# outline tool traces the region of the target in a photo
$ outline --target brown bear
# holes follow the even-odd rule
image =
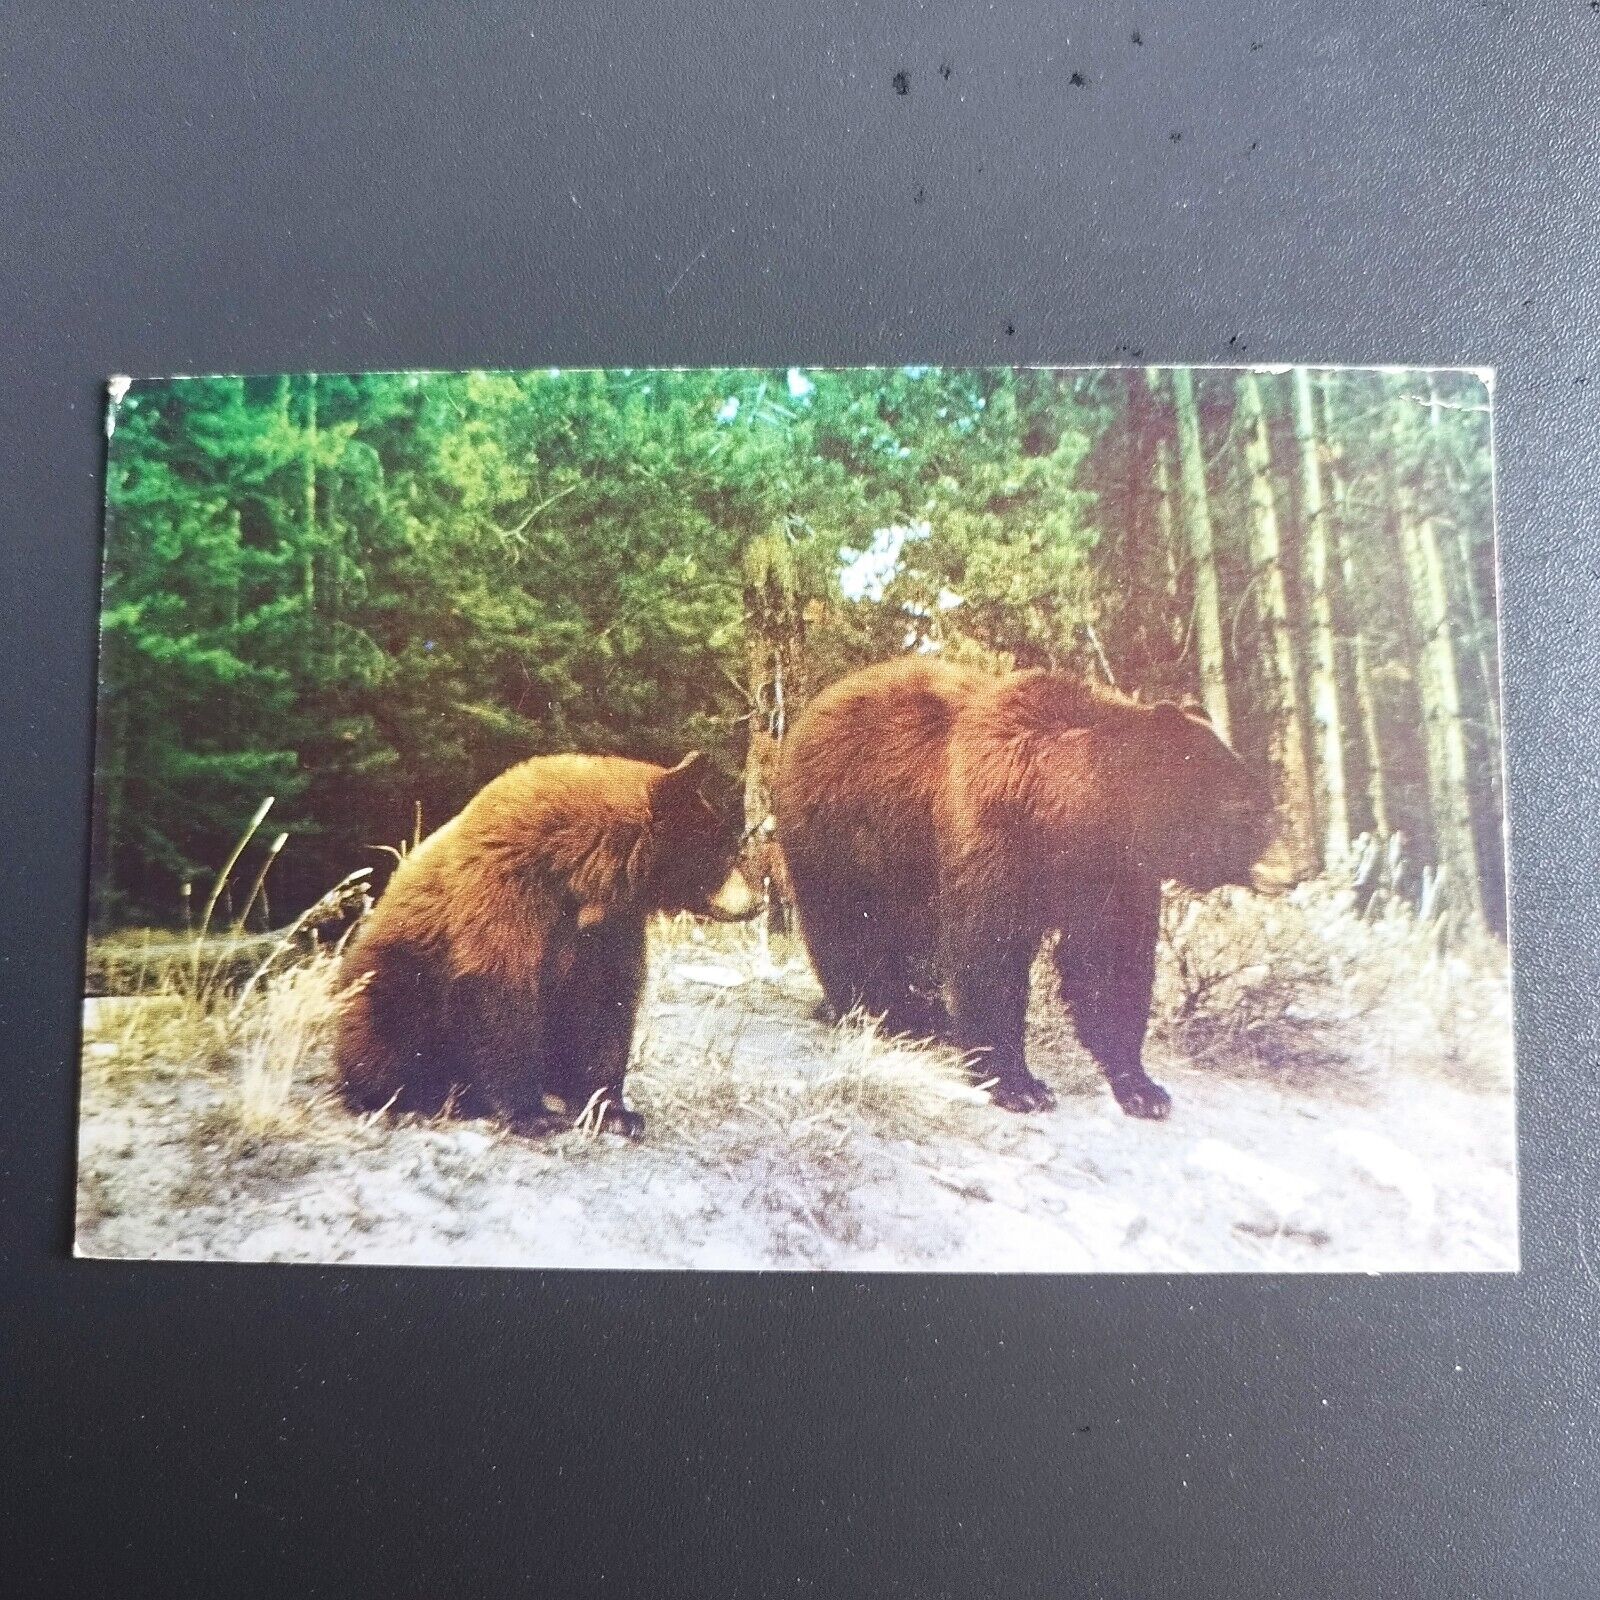
[[[530,759],[502,774],[404,860],[344,958],[341,981],[351,991],[339,1023],[335,1060],[344,1098],[355,1109],[493,1115],[528,1135],[570,1125],[587,1111],[603,1127],[637,1138],[644,1120],[624,1105],[623,1090],[645,965],[647,917],[653,912],[683,910],[721,919],[743,919],[758,903],[733,862],[739,840],[700,792],[705,760],[695,753],[671,769],[617,757],[566,755]]]
[[[1058,930],[1055,965],[1080,1038],[1098,1062],[1125,1112],[1150,1119],[1167,1116],[1171,1097],[1144,1072],[1141,1058],[1151,999],[1162,882],[1171,879],[1198,891],[1249,882],[1277,834],[1270,794],[1199,713],[1173,703],[1143,704],[1058,673],[1024,670],[997,677],[917,656],[866,668],[830,686],[803,713],[786,743],[774,794],[780,837],[810,957],[836,1016],[859,1006],[899,1032],[939,1031],[944,1020],[936,989],[942,984],[950,1031],[1000,1105],[1017,1111],[1049,1108],[1054,1095],[1028,1071],[1023,1046],[1031,964],[1046,932]]]

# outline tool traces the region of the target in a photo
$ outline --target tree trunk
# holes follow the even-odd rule
[[[758,830],[772,811],[771,789],[784,729],[786,691],[783,654],[776,641],[770,639],[758,628],[750,629],[747,647],[747,690],[751,704],[744,787],[744,814],[746,830]]]
[[[1483,717],[1484,742],[1478,759],[1495,831],[1494,857],[1503,864],[1504,799],[1503,794],[1503,752],[1495,621],[1481,599],[1472,549],[1466,529],[1458,517],[1453,517],[1445,541],[1447,561],[1445,572],[1445,593],[1455,592],[1464,604],[1470,626],[1470,647],[1478,681]],[[1443,464],[1442,445],[1443,411],[1435,377],[1430,376],[1429,433],[1435,506],[1442,503]],[[1504,934],[1504,883],[1500,866],[1490,863],[1487,882],[1480,870],[1478,902],[1484,920],[1498,932]],[[1456,561],[1453,573],[1447,562],[1452,548]],[[1492,451],[1492,438],[1485,447]]]
[[[1301,477],[1302,549],[1303,578],[1310,626],[1308,696],[1319,783],[1318,797],[1324,859],[1330,865],[1342,862],[1349,853],[1351,834],[1344,766],[1342,718],[1339,705],[1333,612],[1330,590],[1328,514],[1323,492],[1320,451],[1309,371],[1302,366],[1293,369],[1294,419]]]
[[[749,706],[749,739],[745,763],[744,810],[746,830],[755,830],[763,824],[771,809],[771,781],[787,716],[787,685],[784,680],[784,638],[790,609],[787,552],[781,528],[750,537],[743,551],[746,654],[746,693]]]
[[[1270,722],[1268,748],[1286,842],[1297,874],[1313,876],[1322,864],[1317,842],[1316,818],[1299,693],[1300,673],[1295,642],[1290,629],[1279,529],[1272,479],[1270,445],[1257,375],[1243,371],[1238,378],[1238,419],[1242,434],[1253,573],[1252,580],[1265,643]]]
[[[1141,545],[1153,540],[1154,549],[1147,568],[1158,577],[1165,603],[1159,628],[1151,628],[1164,648],[1163,668],[1170,666],[1187,677],[1185,661],[1192,624],[1181,602],[1181,578],[1185,556],[1180,547],[1175,497],[1170,415],[1163,398],[1163,369],[1145,368],[1137,406],[1131,414],[1138,418],[1141,438],[1139,504],[1147,509],[1139,524]]]
[[[1228,699],[1218,577],[1201,439],[1191,370],[1180,366],[1172,371],[1182,495],[1182,515],[1194,575],[1195,629],[1202,699],[1212,722],[1223,739],[1231,739],[1231,722]]]
[[[1494,754],[1497,772],[1502,748],[1499,703],[1499,681],[1492,648],[1493,625],[1480,597],[1466,530],[1458,524],[1455,529],[1455,547],[1460,579],[1459,586],[1467,607],[1477,668],[1481,680],[1488,737]]]
[[[1397,409],[1394,426],[1397,455],[1397,505],[1410,609],[1419,651],[1418,689],[1423,716],[1430,806],[1434,826],[1437,866],[1444,876],[1443,902],[1449,922],[1457,927],[1484,922],[1484,911],[1470,798],[1468,746],[1462,719],[1457,657],[1452,633],[1446,571],[1431,508],[1436,445],[1431,424],[1421,440],[1419,470],[1414,477],[1403,470],[1404,455],[1416,446],[1406,411]]]
[[[1493,626],[1480,597],[1471,549],[1466,530],[1459,520],[1452,519],[1453,547],[1459,576],[1455,586],[1465,605],[1471,628],[1471,646],[1481,686],[1487,735],[1494,758],[1492,763],[1497,775],[1501,749],[1498,675],[1492,652]],[[1435,483],[1441,475],[1442,406],[1435,378],[1429,377],[1429,446]]]
[[[1384,760],[1369,651],[1356,606],[1356,571],[1345,504],[1346,486],[1340,467],[1342,449],[1333,394],[1335,375],[1325,372],[1322,382],[1324,424],[1331,455],[1330,484],[1332,502],[1330,528],[1340,580],[1340,630],[1348,644],[1351,686],[1366,773],[1367,796],[1375,834],[1386,839],[1391,831]]]
[[[788,534],[781,523],[747,542],[744,553],[746,661],[749,734],[744,773],[744,815],[748,844],[747,861],[767,902],[766,926],[774,932],[787,928],[787,874],[770,820],[772,813],[772,787],[786,732],[799,704],[804,621]]]
[[[1165,591],[1170,602],[1178,600],[1180,561],[1175,539],[1175,524],[1172,494],[1172,449],[1167,439],[1156,440],[1154,451],[1154,485],[1157,529],[1161,547]]]

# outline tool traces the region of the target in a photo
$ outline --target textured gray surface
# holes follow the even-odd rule
[[[1596,1206],[1596,512],[1600,456],[1600,166],[1594,161],[1600,8],[1588,0],[1085,4],[459,6],[15,7],[0,38],[0,332],[6,624],[0,635],[9,778],[0,794],[0,1010],[9,1101],[1,1142],[0,1343],[12,1378],[0,1582],[6,1593],[636,1594],[1593,1595],[1600,1227]],[[94,1266],[66,1259],[100,473],[99,380],[110,371],[739,361],[1108,360],[1135,355],[1496,365],[1522,1090],[1525,1271],[1519,1279],[1059,1281],[794,1280]]]

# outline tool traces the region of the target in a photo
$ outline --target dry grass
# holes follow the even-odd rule
[[[804,958],[797,940],[763,940],[754,930],[662,921],[653,930],[651,975],[628,1082],[629,1100],[649,1118],[651,1136],[726,1161],[769,1147],[800,1166],[835,1163],[852,1137],[863,1132],[920,1141],[958,1128],[988,1103],[952,1050],[888,1037],[872,1019],[853,1017],[829,1032],[827,1049],[804,1048],[781,1060],[742,1047],[748,1005],[772,1003],[771,980],[806,983]],[[246,1155],[283,1142],[322,1142],[356,1130],[331,1101],[328,1046],[343,996],[337,989],[338,950],[296,948],[285,935],[241,982],[221,982],[204,966],[197,986],[192,955],[180,945],[161,961],[144,954],[127,969],[138,974],[135,993],[93,1003],[85,1027],[85,1068],[104,1089],[146,1073],[201,1071],[215,1078],[221,1092],[213,1110],[195,1128],[195,1139],[208,1151]],[[540,1143],[563,1161],[612,1148],[592,1115],[567,1134]],[[694,1012],[688,1040],[654,1030],[649,1019],[661,1002]],[[685,962],[720,966],[739,984],[736,988],[703,987],[674,975]]]
[[[616,1251],[693,1264],[937,1263],[968,1236],[951,1200],[992,1204],[1008,1239],[1124,1253],[1144,1219],[1148,1171],[1170,1171],[1172,1143],[1129,1138],[1053,987],[1054,972],[1042,956],[1028,1025],[1033,1066],[1063,1097],[1097,1097],[1106,1150],[1080,1156],[1086,1103],[1053,1120],[997,1113],[951,1049],[887,1037],[869,1018],[821,1028],[812,1011],[820,996],[798,940],[683,920],[656,924],[627,1097],[649,1122],[644,1146],[626,1145],[592,1115],[572,1131],[530,1142],[495,1124],[350,1116],[332,1093],[329,1029],[338,1009],[336,954],[297,938],[268,941],[228,970],[183,954],[132,962],[134,994],[94,1008],[85,1034],[86,1152],[80,1171],[80,1223],[91,1246],[139,1254],[174,1244],[205,1254],[321,1259],[376,1249],[375,1259],[497,1258],[531,1260],[574,1228],[583,1265]],[[1275,1138],[1284,1097],[1271,1084],[1295,1080],[1320,1102],[1316,1121],[1290,1124],[1316,1141],[1395,1102],[1367,1093],[1330,1103],[1389,1067],[1459,1085],[1503,1085],[1507,1020],[1503,962],[1487,951],[1441,955],[1428,928],[1395,908],[1364,922],[1338,889],[1314,885],[1276,903],[1229,895],[1170,906],[1148,1059],[1158,1081],[1181,1068],[1220,1076],[1226,1139]],[[1271,1267],[1313,1236],[1237,1208],[1232,1191],[1194,1173],[1195,1217],[1139,1259],[1170,1266],[1211,1226]],[[1176,1089],[1186,1112],[1208,1107],[1193,1081]]]
[[[326,1092],[313,1084],[325,1065],[327,1044],[346,994],[337,988],[338,954],[321,949],[301,964],[289,967],[246,994],[232,1023],[233,1092],[231,1111],[237,1140],[259,1142],[304,1133]]]
[[[1149,1052],[1154,1072],[1175,1062],[1237,1076],[1266,1075],[1320,1089],[1358,1088],[1374,1070],[1423,1070],[1465,1087],[1503,1088],[1509,1059],[1509,1005],[1498,946],[1441,953],[1433,929],[1395,903],[1372,919],[1356,915],[1348,891],[1315,883],[1279,901],[1228,892],[1200,901],[1173,895],[1166,906]],[[717,1163],[757,1159],[844,1180],[853,1166],[852,1140],[862,1135],[923,1145],[950,1134],[983,1139],[996,1121],[954,1050],[887,1036],[873,1019],[851,1017],[819,1039],[806,1009],[816,992],[799,939],[665,918],[652,929],[650,976],[628,1081],[629,1100],[648,1118],[650,1139]],[[111,1095],[143,1074],[206,1074],[216,1083],[216,1108],[195,1132],[208,1148],[236,1154],[355,1136],[364,1130],[332,1102],[328,1045],[342,996],[336,991],[337,952],[304,940],[304,925],[362,888],[348,880],[282,936],[253,942],[246,967],[234,943],[126,937],[96,949],[99,972],[127,974],[127,993],[92,1002],[85,1023],[85,1075]],[[1065,1097],[1103,1093],[1101,1075],[1079,1045],[1043,954],[1034,975],[1029,1048],[1036,1068]],[[592,1115],[572,1133],[542,1142],[555,1160],[615,1149]],[[748,1029],[749,1019],[793,1015],[795,1047],[774,1049],[770,1030]]]
[[[630,1100],[649,1119],[648,1141],[679,1160],[738,1176],[775,1259],[820,1264],[841,1248],[868,1248],[872,1227],[858,1201],[873,1183],[896,1182],[905,1167],[927,1168],[926,1151],[952,1134],[971,1144],[1002,1135],[985,1092],[972,1082],[955,1050],[886,1035],[874,1019],[853,1015],[822,1033],[813,1014],[820,995],[797,939],[767,935],[753,927],[709,927],[663,922],[653,930],[651,976],[629,1078]]]
[[[686,921],[661,921],[653,931],[651,978],[629,1076],[630,1095],[656,1131],[697,1147],[768,1144],[802,1164],[837,1158],[853,1135],[863,1131],[919,1142],[962,1127],[988,1103],[955,1051],[928,1042],[887,1036],[875,1019],[854,1015],[829,1030],[823,1051],[807,1044],[782,1058],[744,1046],[745,1025],[752,1006],[771,1006],[771,992],[747,999],[752,986],[782,988],[800,1024],[809,1019],[793,991],[813,992],[800,942],[746,927],[702,927]],[[694,1009],[690,1046],[662,1040],[649,1020],[663,1005]],[[685,968],[724,972],[738,983],[724,990],[681,977]]]
[[[90,962],[106,988],[120,981],[120,990],[88,1002],[84,1022],[84,1074],[111,1094],[150,1073],[217,1075],[224,1088],[222,1103],[201,1134],[238,1148],[303,1131],[321,1091],[312,1081],[325,1067],[325,1045],[344,997],[335,990],[340,948],[308,943],[306,931],[364,894],[364,873],[345,879],[284,931],[267,939],[209,938],[205,926],[187,938],[148,934],[95,942]]]
[[[137,991],[88,1001],[84,1021],[84,1072],[110,1088],[143,1074],[164,1069],[215,1071],[226,1059],[226,1037],[212,1013],[196,1001],[169,972],[152,970]]]
[[[701,1023],[706,1035],[689,1050],[659,1048],[650,1030],[642,1032],[629,1080],[637,1105],[654,1119],[652,1124],[692,1143],[733,1130],[773,1140],[795,1154],[834,1154],[860,1128],[894,1137],[924,1139],[958,1126],[963,1109],[988,1105],[987,1095],[971,1081],[956,1052],[919,1041],[885,1037],[875,1019],[853,1016],[832,1029],[826,1049],[800,1061],[781,1065],[739,1049],[740,1017],[737,1002],[708,1005]]]

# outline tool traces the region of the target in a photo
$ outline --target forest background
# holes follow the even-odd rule
[[[252,902],[222,912],[282,923],[358,866],[381,866],[399,843],[441,823],[498,771],[532,754],[580,749],[668,761],[704,748],[750,827],[764,819],[775,752],[808,698],[847,669],[911,649],[987,664],[1064,668],[1147,698],[1195,696],[1244,756],[1269,770],[1299,871],[1376,874],[1453,933],[1505,930],[1490,393],[1482,375],[1457,370],[907,368],[604,370],[195,378],[133,383],[111,405],[92,902],[93,927],[193,923],[228,853],[268,795],[275,805],[240,882],[269,867]]]

